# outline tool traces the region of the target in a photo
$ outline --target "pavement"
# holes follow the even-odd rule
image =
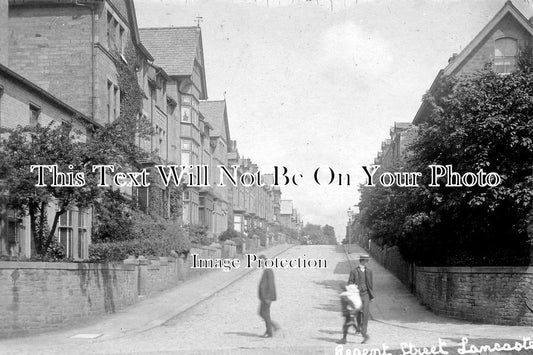
[[[435,315],[421,305],[396,277],[371,259],[369,266],[374,272],[374,285],[376,296],[370,307],[373,319],[369,322],[370,342],[361,346],[359,335],[349,334],[347,346],[340,346],[335,343],[342,335],[342,321],[339,298],[339,284],[347,281],[349,272],[363,250],[359,248],[349,255],[339,246],[277,246],[264,253],[268,256],[277,255],[284,258],[326,259],[326,269],[274,269],[278,296],[271,309],[272,318],[282,326],[272,339],[263,339],[264,324],[258,314],[257,286],[262,271],[258,269],[238,269],[230,272],[214,271],[182,284],[173,289],[83,327],[21,338],[0,340],[0,354],[337,354],[360,354],[364,349],[369,354],[385,354],[382,349],[387,348],[387,354],[427,355],[440,353],[428,348],[444,342],[450,354],[456,354],[462,338],[467,336],[469,344],[490,345],[496,342],[513,344],[525,337],[533,338],[532,328],[476,324]],[[95,339],[71,338],[80,334],[103,334]],[[513,352],[496,352],[501,355]]]
[[[104,315],[87,320],[85,325],[41,333],[33,336],[25,336],[9,339],[0,339],[0,354],[4,354],[16,345],[29,341],[33,344],[38,344],[39,351],[49,346],[54,347],[63,344],[67,346],[75,345],[82,339],[90,339],[94,342],[106,341],[129,336],[149,330],[162,325],[184,312],[212,297],[254,270],[241,267],[230,272],[215,270],[184,282],[173,288],[143,299],[139,302],[110,314]],[[269,257],[277,255],[292,247],[292,244],[281,244],[259,252]]]

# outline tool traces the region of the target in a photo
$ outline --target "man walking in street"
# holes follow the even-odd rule
[[[358,313],[357,318],[358,327],[360,330],[363,337],[362,343],[366,343],[369,339],[367,331],[368,320],[370,314],[369,309],[370,301],[374,298],[373,285],[373,278],[372,271],[367,266],[369,259],[369,255],[361,255],[359,261],[360,261],[360,265],[351,271],[349,277],[348,284],[354,284],[358,286],[362,303],[362,310]]]
[[[277,330],[278,328],[277,324],[272,321],[270,317],[270,308],[271,302],[277,300],[276,291],[273,271],[269,268],[265,268],[259,285],[259,298],[261,302],[259,314],[264,319],[266,327],[266,333],[261,337],[267,338],[271,338],[273,335],[272,329]],[[258,259],[266,259],[265,255],[260,255]]]

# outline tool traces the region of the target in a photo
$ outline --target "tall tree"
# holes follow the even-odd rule
[[[527,234],[528,221],[532,208],[533,192],[533,62],[530,55],[521,55],[519,62],[519,71],[506,75],[500,75],[487,68],[469,76],[444,78],[437,89],[424,98],[433,109],[428,121],[420,127],[418,138],[412,146],[406,171],[419,171],[423,173],[419,188],[374,187],[362,188],[362,221],[372,230],[376,237],[400,245],[403,255],[410,260],[425,264],[493,264],[528,263],[532,243]],[[461,173],[482,171],[499,173],[502,180],[499,186],[447,187],[429,187],[430,172],[427,166],[432,164],[452,165],[454,171]]]

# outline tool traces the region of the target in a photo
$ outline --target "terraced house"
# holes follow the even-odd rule
[[[8,45],[2,47],[6,67],[41,89],[96,125],[102,126],[117,119],[121,113],[120,101],[122,93],[119,81],[117,65],[134,63],[139,83],[144,95],[142,112],[152,123],[155,133],[151,138],[137,141],[140,146],[150,153],[153,158],[146,162],[147,167],[161,161],[177,162],[180,147],[171,145],[179,133],[176,116],[177,98],[168,93],[166,88],[169,77],[163,70],[153,64],[153,57],[141,43],[136,21],[135,7],[132,1],[14,1],[9,1],[8,11],[1,13],[7,20]],[[143,209],[169,218],[169,191],[155,180],[149,188],[123,188],[124,193],[137,200]],[[64,243],[69,257],[86,257],[86,252],[76,252],[75,245],[86,245],[89,241],[78,240],[75,221],[83,221],[83,225],[91,225],[90,212],[87,218],[83,218],[75,211],[69,211],[60,225],[59,234],[64,227],[68,232]],[[31,120],[37,120],[41,117],[38,105],[32,105]],[[18,124],[28,124],[27,117]],[[60,121],[61,116],[49,118]]]
[[[202,44],[201,29],[197,27],[178,27],[174,28],[148,28],[139,30],[144,44],[154,56],[155,60],[168,74],[170,79],[166,90],[176,96],[179,104],[179,139],[174,142],[180,146],[180,165],[202,165],[204,155],[204,149],[202,145],[202,139],[207,139],[205,143],[209,145],[209,133],[211,126],[205,122],[199,111],[200,100],[207,100],[207,89]],[[183,194],[183,223],[200,224],[201,220],[200,211],[200,187],[188,187]],[[207,204],[202,205],[204,223],[208,220],[213,208],[209,200],[214,197],[210,192],[204,192],[203,201],[207,201],[204,196],[208,195]],[[193,168],[192,173],[197,180],[196,172]]]
[[[196,27],[151,28],[139,29],[133,0],[10,0],[0,2],[0,126],[9,127],[74,119],[74,125],[84,131],[87,126],[102,127],[128,114],[122,111],[130,83],[124,80],[122,68],[126,67],[135,72],[137,83],[142,93],[142,117],[149,121],[154,133],[148,138],[135,137],[135,144],[149,154],[149,158],[139,163],[150,171],[150,187],[120,187],[121,191],[144,211],[181,224],[198,224],[206,226],[213,241],[228,227],[247,232],[249,226],[267,228],[274,223],[281,193],[279,188],[233,186],[229,183],[224,187],[215,184],[219,179],[217,166],[239,165],[239,174],[248,171],[257,171],[258,167],[249,160],[241,159],[230,136],[227,101],[208,101],[201,29]],[[91,208],[80,210],[72,208],[61,216],[57,236],[70,258],[87,259],[94,213]],[[183,204],[182,208],[175,208],[176,190],[164,185],[152,167],[157,164],[202,165],[211,167],[210,186],[187,187],[179,197]],[[27,218],[18,220],[12,212],[0,207],[0,255],[31,256],[31,241]],[[192,170],[193,181],[198,178],[196,170]]]
[[[97,126],[96,122],[27,79],[0,63],[0,128],[14,128],[19,125],[24,126],[40,123],[45,125],[53,121],[60,122],[71,122],[76,130],[82,133],[81,139],[86,139],[87,134],[86,127]],[[88,246],[90,242],[92,210],[75,208],[60,216],[58,232],[58,239],[69,256],[76,258],[86,258],[88,254]],[[0,255],[31,257],[32,251],[32,239],[30,229],[30,217],[26,216],[22,218],[13,211],[0,206]],[[51,203],[48,209],[49,226],[52,222],[52,217],[57,208],[57,204]],[[6,47],[2,47],[4,56]]]
[[[531,50],[533,35],[533,28],[532,19],[528,19],[508,0],[500,10],[460,53],[454,53],[448,60],[448,65],[439,71],[428,91],[433,93],[443,78],[450,76],[466,75],[482,69],[489,64],[495,72],[505,75],[517,69],[517,59],[521,50]],[[410,125],[405,123],[396,123],[391,129],[391,140],[382,143],[382,149],[375,160],[375,164],[380,164],[385,167],[400,166],[405,157],[406,147],[415,139],[417,126],[424,123],[430,114],[431,109],[427,102],[423,101]]]

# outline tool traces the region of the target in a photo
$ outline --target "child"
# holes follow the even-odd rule
[[[343,338],[336,343],[342,344],[346,344],[347,334],[350,326],[355,326],[356,334],[360,332],[356,322],[355,317],[357,313],[361,310],[362,306],[362,301],[359,292],[358,287],[354,284],[345,285],[344,283],[340,285],[345,291],[340,294],[342,311],[345,321],[343,327]]]

